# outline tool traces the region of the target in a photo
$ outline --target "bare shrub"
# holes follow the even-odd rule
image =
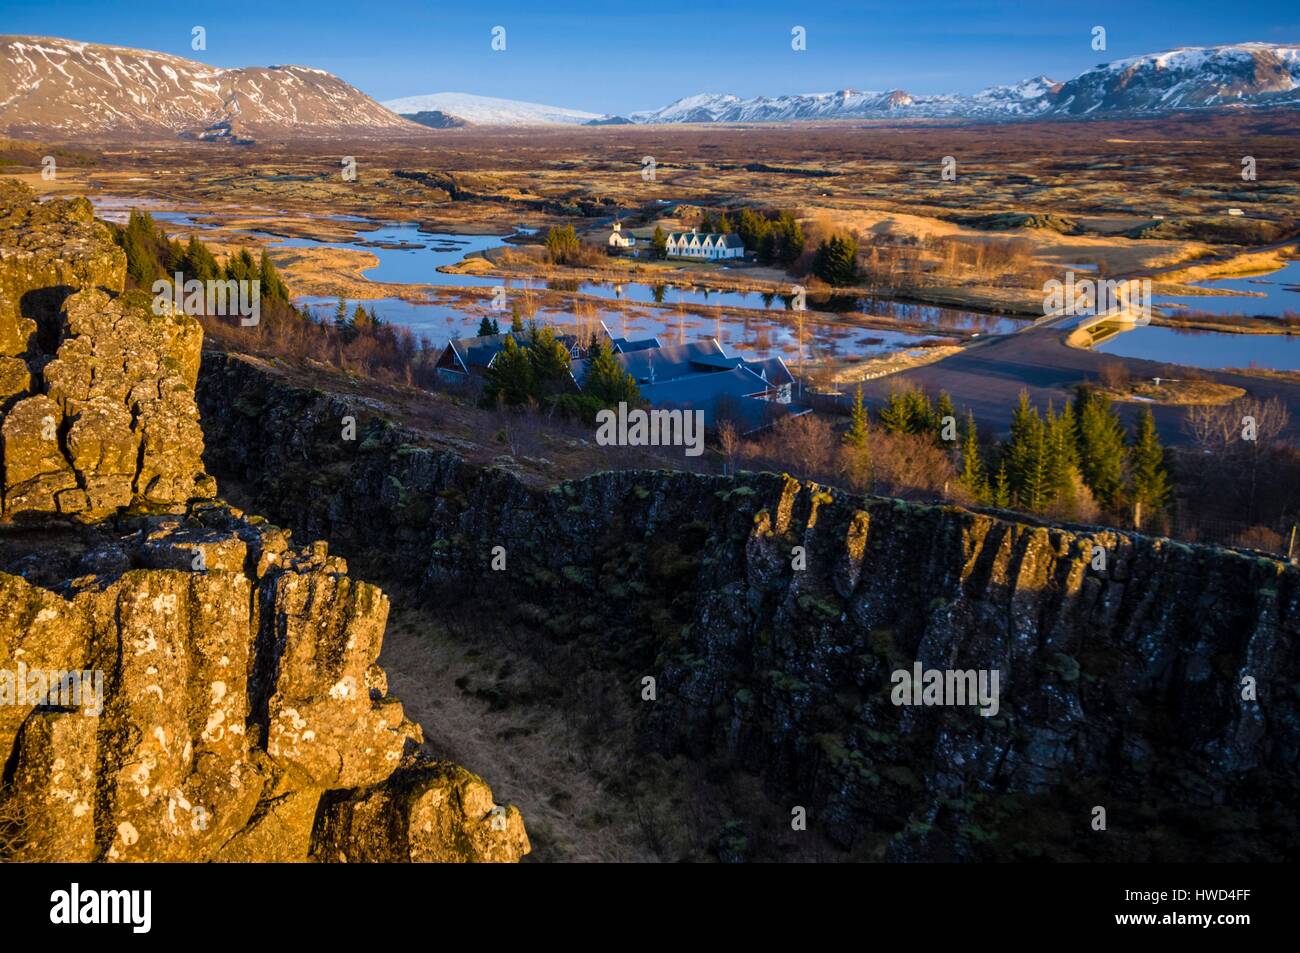
[[[1128,391],[1131,385],[1130,373],[1122,362],[1112,360],[1104,363],[1100,369],[1099,376],[1101,384],[1108,390],[1124,393]]]
[[[956,484],[956,472],[950,455],[946,450],[937,446],[928,434],[888,433],[878,430],[869,432],[868,443],[874,484],[879,491],[893,495],[940,495]]]
[[[1195,405],[1188,407],[1183,427],[1199,448],[1212,451],[1223,451],[1243,442],[1248,417],[1254,422],[1255,444],[1265,446],[1273,443],[1285,432],[1289,424],[1289,411],[1283,402],[1275,397],[1263,402],[1251,396],[1244,396],[1226,404],[1212,405]]]

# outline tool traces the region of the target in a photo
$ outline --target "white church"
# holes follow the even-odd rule
[[[610,248],[631,248],[635,246],[636,242],[635,236],[623,233],[621,229],[621,223],[616,221],[613,225],[613,230],[609,235],[607,243]]]
[[[744,253],[744,244],[739,235],[732,233],[727,234],[699,233],[695,228],[689,232],[671,233],[667,236],[667,256],[672,257],[697,258],[711,260],[743,258]]]

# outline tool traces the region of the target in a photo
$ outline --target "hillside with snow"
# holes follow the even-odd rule
[[[293,65],[223,69],[163,53],[44,37],[0,36],[0,132],[72,138],[91,136],[186,136],[198,138],[270,138],[364,130],[372,133],[421,131],[348,84],[325,71]]]
[[[1118,60],[1097,66],[1062,84],[1043,75],[1010,85],[992,86],[973,95],[914,95],[900,89],[878,92],[847,89],[833,93],[814,93],[743,99],[729,94],[700,94],[682,98],[660,109],[634,113],[629,117],[639,124],[790,121],[844,119],[1024,119],[1099,113],[1140,115],[1186,109],[1231,106],[1300,106],[1300,46],[1247,43],[1201,48],[1186,48]]]
[[[601,114],[535,103],[462,93],[449,92],[407,97],[387,101],[383,103],[386,108],[399,115],[412,116],[419,113],[434,112],[460,119],[474,125],[499,126],[580,125],[606,118]]]

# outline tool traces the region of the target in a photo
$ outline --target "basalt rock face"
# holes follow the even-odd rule
[[[198,394],[209,429],[209,466],[245,481],[259,504],[287,523],[331,536],[345,551],[383,553],[452,615],[485,606],[493,622],[528,632],[538,654],[555,642],[584,645],[592,664],[616,671],[639,699],[652,676],[655,697],[640,704],[636,735],[643,750],[711,759],[762,774],[770,795],[855,855],[889,859],[1274,860],[1300,857],[1297,803],[1300,792],[1300,571],[1271,558],[1108,531],[1067,530],[988,513],[857,497],[767,473],[718,478],[675,472],[610,472],[545,490],[416,445],[417,435],[365,418],[366,407],[291,387],[254,362],[212,352],[206,356]],[[895,673],[928,670],[998,674],[997,706],[895,704]],[[352,413],[361,423],[355,442],[341,441],[340,419]]]
[[[47,515],[93,521],[128,508],[181,509],[189,499],[215,496],[215,482],[202,471],[202,431],[193,397],[203,336],[197,320],[182,314],[154,314],[145,295],[109,296],[122,290],[126,260],[103,225],[94,221],[88,201],[36,203],[29,190],[0,185],[0,355],[0,407],[5,412],[2,429],[4,476],[0,520],[29,520]]]
[[[518,810],[495,806],[483,781],[420,750],[421,728],[406,719],[377,663],[390,603],[377,587],[355,579],[324,543],[293,545],[288,532],[212,499],[217,488],[201,462],[203,443],[194,394],[202,330],[190,317],[152,314],[145,300],[88,287],[46,299],[29,293],[52,273],[99,282],[98,261],[114,260],[96,241],[62,248],[71,260],[28,271],[28,258],[2,250],[0,284],[21,293],[26,345],[19,361],[37,372],[17,397],[0,407],[5,494],[0,530],[0,861],[516,860],[530,849]],[[82,207],[52,203],[39,211],[79,235]],[[32,301],[52,302],[53,312],[26,313]],[[46,351],[36,327],[51,328],[54,347]]]
[[[34,553],[30,539],[6,539],[0,551],[0,672],[95,672],[76,682],[77,695],[0,683],[11,695],[0,709],[0,747],[12,766],[4,791],[0,851],[15,860],[109,861],[306,860],[328,845],[328,859],[394,860],[390,831],[410,821],[414,802],[449,834],[406,860],[514,860],[529,849],[517,810],[494,807],[486,786],[476,779],[478,799],[457,800],[410,792],[410,774],[459,770],[428,759],[415,749],[422,735],[387,691],[385,674],[377,665],[389,601],[375,586],[348,577],[346,564],[320,544],[294,548],[286,532],[217,503],[196,503],[185,516],[123,517],[108,524],[45,534]],[[366,812],[341,833],[321,807],[326,794],[403,807]]]

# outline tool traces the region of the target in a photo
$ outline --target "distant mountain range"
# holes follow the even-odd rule
[[[370,133],[421,131],[330,73],[303,66],[278,66],[223,69],[163,53],[44,37],[0,36],[0,133],[77,138],[104,136],[171,136],[239,140],[363,132]]]
[[[603,119],[601,114],[539,104],[470,94],[449,92],[409,97],[386,101],[382,104],[394,113],[413,118],[423,112],[433,112],[456,117],[472,125],[512,126],[541,125],[580,125]]]
[[[1151,114],[1183,109],[1234,106],[1300,106],[1300,47],[1255,42],[1154,53],[1102,64],[1062,83],[1042,75],[1010,85],[994,86],[972,95],[915,95],[900,89],[881,91],[842,90],[837,92],[798,94],[744,99],[729,94],[700,94],[680,99],[660,109],[632,113],[624,117],[595,115],[574,110],[457,94],[440,94],[386,102],[387,107],[404,114],[419,108],[435,108],[477,125],[732,123],[807,121],[811,120],[932,118],[1002,120],[1063,117],[1096,114]]]
[[[1097,115],[1141,115],[1216,107],[1300,107],[1300,46],[1253,43],[1181,49],[1107,62],[1062,83],[1043,76],[969,95],[913,95],[903,90],[814,93],[743,99],[733,95],[703,94],[684,98],[662,108],[619,116],[461,93],[442,93],[377,102],[331,74],[302,65],[224,69],[162,53],[43,37],[0,36],[0,134],[71,138],[171,136],[238,141],[306,136],[416,134],[468,125],[505,126],[779,122],[884,119],[1018,120]]]

